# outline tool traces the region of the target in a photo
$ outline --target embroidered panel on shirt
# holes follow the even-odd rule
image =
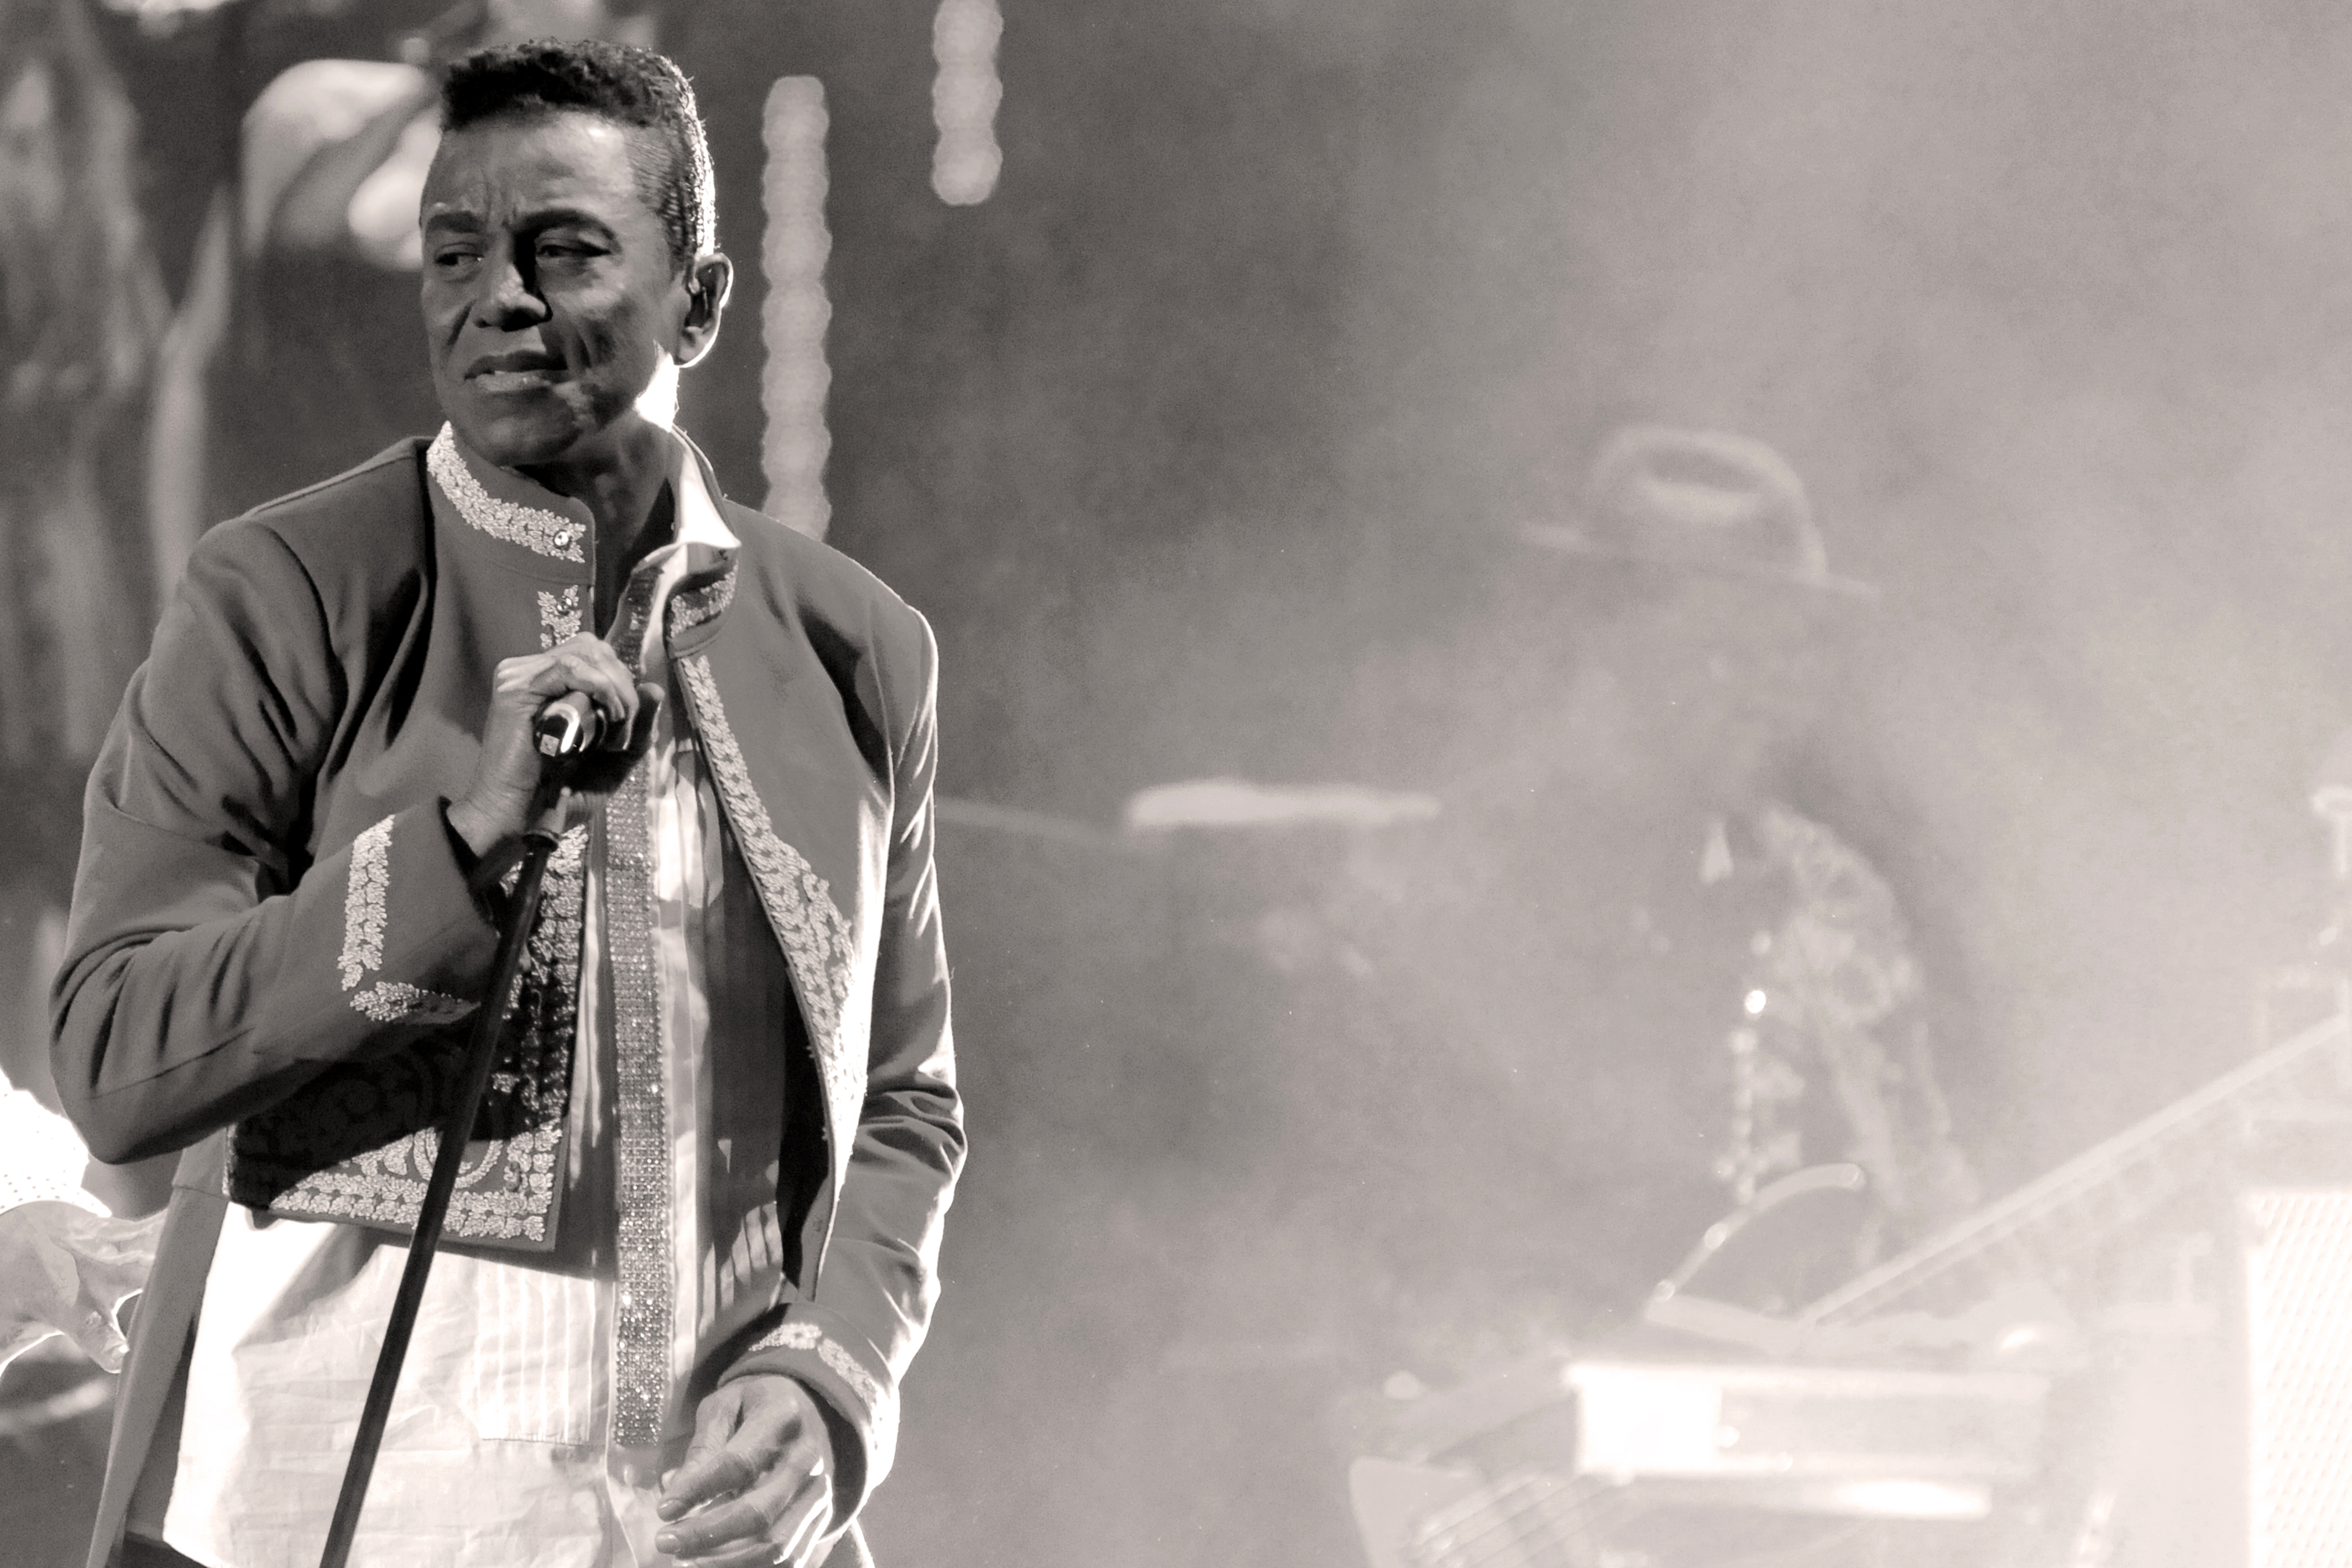
[[[467,522],[484,533],[550,558],[583,563],[583,525],[559,513],[491,496],[474,476],[457,449],[452,427],[446,423],[427,450],[427,468]]]
[[[697,655],[679,659],[677,665],[737,841],[793,973],[824,1080],[834,1123],[844,1144],[859,1121],[866,1087],[866,1063],[849,1060],[843,1037],[843,1017],[850,985],[852,942],[849,926],[830,896],[829,885],[798,851],[777,836],[728,721],[706,658]],[[836,1162],[845,1157],[845,1147],[835,1150]]]
[[[573,584],[558,593],[541,590],[537,593],[540,625],[540,646],[544,652],[580,635],[582,628],[581,588]]]
[[[631,1448],[656,1446],[663,1436],[670,1388],[669,1364],[675,1308],[671,1255],[669,1121],[661,1026],[660,975],[656,951],[656,853],[647,763],[642,759],[608,799],[604,810],[604,952],[611,972],[616,1084],[615,1181],[618,1211],[613,1421],[615,1442]],[[625,596],[612,638],[635,675],[641,673],[652,579],[640,577]]]
[[[436,1124],[457,1093],[464,1051],[454,1044],[331,1068],[294,1098],[236,1125],[225,1186],[233,1201],[292,1217],[341,1220],[399,1230],[414,1228],[438,1144]],[[569,1093],[580,952],[587,829],[567,832],[550,862],[541,901],[478,1127],[482,1131],[453,1198],[446,1232],[453,1238],[543,1245],[552,1239],[559,1160]],[[352,1005],[377,1021],[453,1022],[473,1005],[394,981],[356,989],[381,955],[389,866],[390,820],[355,839],[342,963]]]
[[[731,563],[722,576],[705,586],[673,595],[667,608],[667,630],[673,640],[686,631],[718,617],[731,603],[735,586],[735,574]]]

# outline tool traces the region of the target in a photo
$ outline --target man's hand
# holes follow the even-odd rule
[[[568,824],[594,797],[614,789],[647,744],[663,692],[652,683],[637,683],[609,645],[583,633],[544,653],[502,661],[497,668],[476,772],[465,795],[448,806],[448,823],[478,858],[486,859],[520,837],[552,798],[544,792],[553,785],[562,789]],[[604,723],[598,746],[569,765],[550,764],[538,751],[532,723],[546,702],[572,691],[584,692],[594,703]]]
[[[54,1332],[64,1332],[107,1372],[120,1371],[128,1349],[116,1315],[123,1300],[143,1289],[153,1262],[155,1245],[164,1219],[162,1212],[137,1221],[105,1217],[63,1202],[37,1200],[0,1212],[0,1368]]]
[[[826,1425],[814,1396],[798,1382],[780,1374],[756,1374],[726,1384],[698,1406],[696,1432],[684,1462],[666,1484],[657,1511],[667,1525],[656,1537],[656,1548],[682,1561],[720,1568],[804,1568],[833,1523],[834,1458]]]

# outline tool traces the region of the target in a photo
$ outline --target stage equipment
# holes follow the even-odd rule
[[[1219,777],[1165,784],[1144,789],[1129,798],[1123,814],[1123,827],[1132,835],[1194,828],[1225,829],[1264,827],[1329,826],[1346,828],[1380,828],[1434,819],[1441,815],[1441,802],[1426,794],[1392,791],[1349,784],[1269,784],[1244,779]]]
[[[1864,1173],[1854,1165],[1821,1166],[1783,1178],[1713,1227],[1643,1307],[1647,1327],[1762,1354],[1761,1363],[1610,1352],[1512,1370],[1410,1405],[1380,1456],[1356,1461],[1350,1490],[1372,1568],[1579,1568],[1831,1559],[1840,1541],[1763,1537],[1797,1517],[1953,1523],[2021,1517],[2000,1502],[2005,1486],[2040,1497],[2028,1559],[2003,1525],[1988,1526],[1965,1560],[2091,1564],[2218,1562],[2230,1568],[2336,1568],[2352,1562],[2352,1200],[2343,1150],[2352,1096],[2352,733],[2333,752],[2311,804],[2331,829],[2332,918],[2306,952],[2261,977],[2252,1059],[2181,1100],[1895,1257],[1822,1289],[1861,1247],[1874,1214]],[[2234,1302],[2196,1289],[2194,1259],[2218,1255],[2232,1206],[2242,1247]],[[2171,1300],[2129,1300],[2118,1282],[2151,1258],[2168,1264]],[[1645,1542],[1643,1521],[1678,1510],[1709,1518],[1714,1532]],[[2058,1378],[2068,1378],[2069,1404],[2047,1399]],[[1929,1370],[1960,1357],[1987,1371]],[[2134,1556],[2115,1555],[2138,1529]]]
[[[2039,1465],[2047,1378],[2021,1373],[1650,1361],[1617,1356],[1532,1363],[1425,1400],[1403,1423],[1390,1455],[1358,1459],[1350,1470],[1351,1502],[1372,1568],[1598,1568],[1601,1563],[1724,1561],[1725,1541],[1796,1545],[1833,1540],[1857,1522],[1947,1527],[1987,1519],[1997,1487],[2030,1479]]]
[[[1580,1409],[1574,1472],[1618,1481],[1712,1479],[1737,1483],[1751,1506],[1859,1517],[1919,1519],[1979,1519],[1990,1512],[1991,1485],[2030,1477],[2036,1462],[2046,1377],[2021,1373],[1939,1372],[1892,1368],[1579,1360],[1564,1368]]]
[[[2309,1123],[2319,1109],[2340,1100],[2352,1051],[2352,1029],[2342,1016],[2323,1021],[2036,1181],[1783,1317],[1712,1294],[1712,1278],[1735,1272],[1744,1225],[1727,1221],[1644,1306],[1646,1321],[1742,1342],[1778,1355],[1835,1342],[1838,1331],[1899,1311],[1951,1316],[1976,1308],[2020,1280],[2039,1280],[2065,1291],[2101,1245],[2200,1184],[2225,1175],[2232,1160],[2266,1128]],[[1803,1202],[1843,1190],[1835,1181],[1800,1195]],[[1726,1328],[1744,1321],[1749,1334]]]
[[[2242,1194],[2245,1343],[2249,1400],[2248,1568],[2336,1568],[2352,1561],[2352,1188],[2328,1190],[2253,1188]]]
[[[1715,1562],[1706,1544],[1649,1554],[1626,1543],[1673,1514],[1790,1522],[1801,1517],[1957,1524],[1991,1516],[2000,1487],[2032,1480],[2041,1467],[2047,1372],[2074,1361],[2084,1321],[2107,1308],[2099,1266],[2116,1242],[2197,1190],[2223,1191],[2242,1156],[2273,1132],[2332,1125],[2352,1063],[2352,1026],[2336,1016],[2303,1031],[2171,1107],[1917,1246],[1809,1300],[1773,1284],[1792,1258],[1813,1268],[1848,1250],[1868,1211],[1863,1174],[1853,1166],[1823,1166],[1786,1178],[1715,1227],[1644,1307],[1647,1324],[1763,1353],[1762,1364],[1601,1353],[1512,1372],[1421,1402],[1384,1456],[1359,1459],[1350,1475],[1357,1520],[1375,1568],[1597,1568],[1610,1562]],[[2352,1194],[2269,1190],[2243,1198],[2251,1236],[2245,1298],[2252,1384],[2252,1548],[2246,1568],[2308,1568],[2352,1561],[2352,1326],[2340,1306],[2352,1286]],[[1957,1352],[2005,1370],[1953,1372],[1896,1364]]]

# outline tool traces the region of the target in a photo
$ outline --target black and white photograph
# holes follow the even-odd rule
[[[2284,0],[0,0],[0,1568],[2346,1568],[2352,1563],[2352,13]]]

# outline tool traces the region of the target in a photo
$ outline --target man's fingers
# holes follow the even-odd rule
[[[79,1313],[70,1330],[70,1335],[82,1351],[103,1370],[109,1373],[119,1373],[127,1355],[128,1345],[111,1313],[96,1308],[90,1308]]]
[[[119,1248],[111,1248],[84,1264],[80,1271],[84,1290],[102,1307],[118,1308],[124,1300],[143,1290],[152,1272],[154,1248],[152,1235],[142,1242],[136,1240]]]
[[[811,1475],[810,1482],[796,1501],[796,1516],[779,1522],[790,1527],[788,1531],[771,1531],[772,1542],[781,1538],[782,1549],[774,1561],[790,1568],[803,1568],[812,1558],[832,1518],[828,1479],[821,1473]]]
[[[614,650],[601,639],[583,634],[541,655],[507,661],[498,672],[499,688],[527,700],[553,698],[576,689],[589,695],[609,724],[627,734],[639,709],[639,686]]]
[[[708,1397],[698,1409],[695,1430],[681,1466],[666,1480],[656,1512],[667,1520],[714,1498],[743,1489],[758,1478],[759,1470],[752,1458],[742,1451],[738,1441],[742,1414],[739,1398],[723,1387]]]
[[[625,725],[606,725],[596,748],[582,755],[572,764],[569,776],[573,787],[592,795],[604,795],[617,788],[646,752],[661,706],[661,690],[648,682],[637,686],[637,702],[634,721]]]
[[[796,1443],[787,1461],[751,1491],[684,1520],[656,1534],[656,1549],[682,1560],[730,1568],[738,1562],[765,1564],[797,1560],[822,1530],[822,1517],[828,1512],[829,1484],[815,1456]]]
[[[761,1539],[721,1548],[709,1554],[678,1560],[693,1563],[693,1568],[772,1568],[775,1565],[793,1563],[793,1568],[799,1568],[793,1559],[781,1554],[776,1547]]]
[[[760,1478],[761,1468],[751,1456],[737,1448],[725,1447],[697,1458],[689,1456],[666,1488],[657,1511],[663,1518],[675,1518],[710,1500],[743,1491]]]
[[[634,693],[636,686],[625,665],[614,648],[601,638],[583,633],[551,649],[552,657],[625,692]]]
[[[765,1543],[770,1522],[769,1515],[751,1496],[735,1498],[692,1515],[658,1531],[656,1540],[656,1549],[682,1560],[697,1560],[708,1554],[745,1542]]]
[[[550,655],[550,662],[527,681],[527,689],[534,698],[551,698],[574,690],[585,693],[595,704],[610,727],[625,730],[635,715],[637,704],[637,684],[607,648],[600,659],[581,652],[568,652],[568,645]]]
[[[608,727],[604,739],[607,749],[635,754],[649,742],[654,723],[663,703],[664,694],[661,687],[650,682],[640,682],[635,685],[636,707],[634,722],[626,726],[615,725]]]
[[[820,1466],[807,1472],[780,1517],[772,1523],[767,1535],[772,1563],[794,1568],[805,1568],[832,1518],[830,1480]]]
[[[732,1568],[804,1561],[806,1542],[821,1537],[831,1511],[830,1439],[803,1386],[778,1374],[762,1374],[726,1386],[708,1398],[697,1412],[697,1435],[687,1461],[666,1487],[656,1512],[667,1523],[654,1538],[657,1551],[701,1568]],[[751,1479],[730,1497],[723,1488],[709,1484],[721,1461],[733,1457],[746,1463]]]
[[[748,1549],[747,1563],[777,1563],[808,1539],[818,1513],[828,1500],[824,1477],[803,1474],[796,1477],[774,1477],[756,1489],[673,1524],[654,1538],[654,1547],[691,1563],[732,1563],[737,1552]]]

